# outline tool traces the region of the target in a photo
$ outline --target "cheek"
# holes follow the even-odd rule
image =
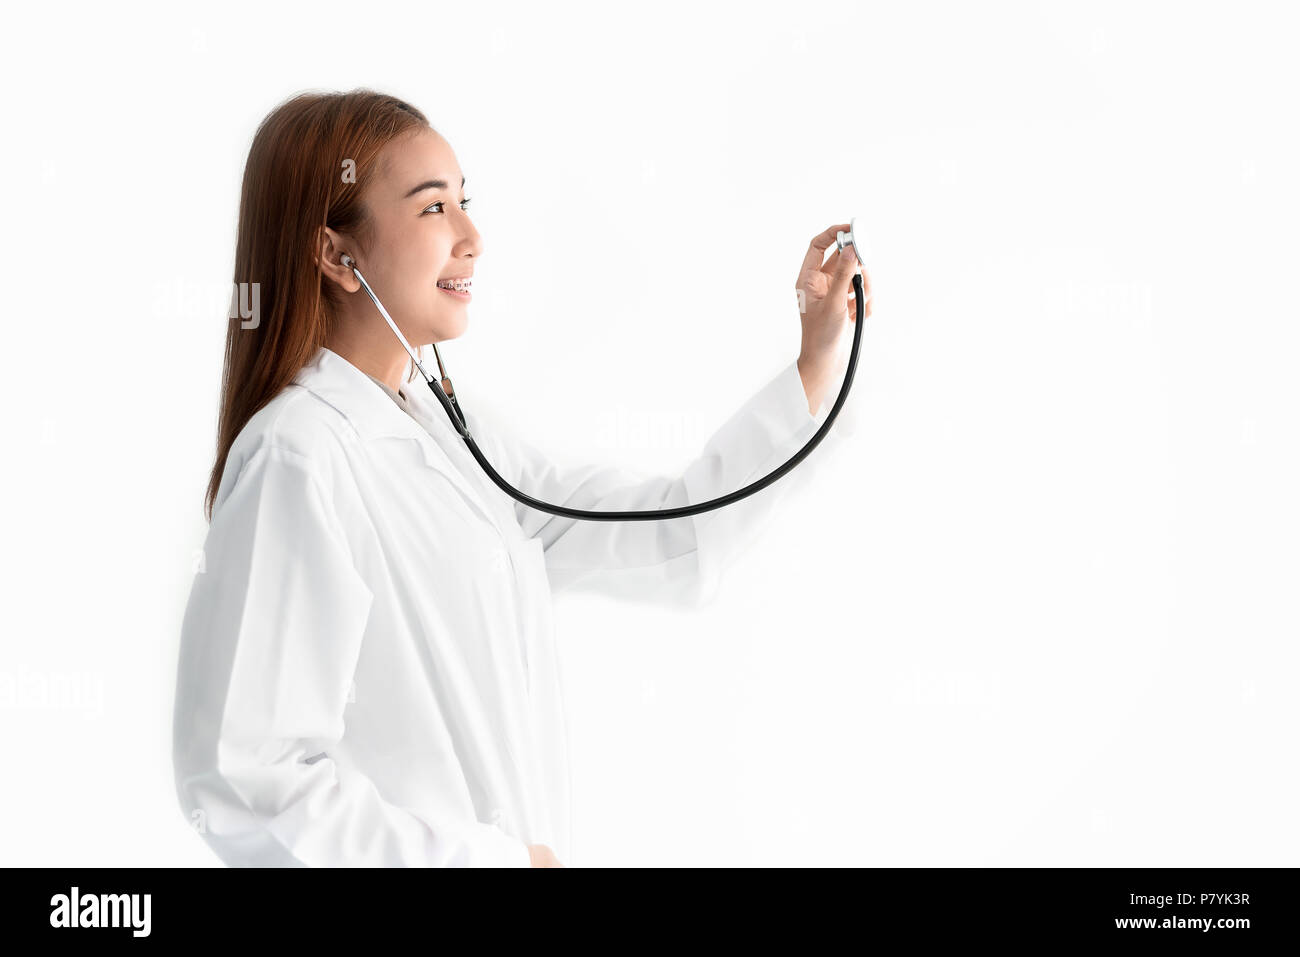
[[[408,275],[428,267],[433,257],[435,240],[432,230],[421,220],[417,219],[411,223],[392,229],[386,234],[385,251],[391,262],[400,266],[403,272]]]
[[[400,241],[394,251],[394,261],[401,264],[402,273],[410,281],[419,282],[432,268],[429,250],[424,248],[417,235],[405,241]]]
[[[438,264],[430,256],[415,248],[408,247],[397,252],[392,261],[392,280],[394,287],[400,289],[403,297],[409,304],[417,306],[436,301],[432,295],[435,291],[438,274]]]

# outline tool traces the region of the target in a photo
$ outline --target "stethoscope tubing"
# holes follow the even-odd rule
[[[349,256],[344,258],[344,264],[349,265],[384,318],[399,338],[471,453],[489,478],[505,493],[526,506],[558,516],[591,521],[660,521],[693,516],[732,504],[754,494],[781,478],[806,458],[827,434],[847,399],[855,373],[864,323],[865,298],[862,274],[858,271],[852,278],[855,297],[856,319],[852,345],[846,372],[838,394],[824,422],[803,447],[786,461],[763,477],[736,491],[700,503],[665,509],[618,511],[598,511],[574,508],[543,502],[513,487],[492,466],[475,441],[466,423],[450,380],[446,375],[435,343],[434,350],[442,376],[440,381],[427,372],[411,347]]]

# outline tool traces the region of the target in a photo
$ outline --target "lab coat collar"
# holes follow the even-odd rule
[[[427,404],[419,391],[429,387],[420,379],[402,385],[402,391],[421,416],[420,422],[397,406],[389,395],[366,374],[340,355],[322,346],[314,358],[296,375],[294,382],[319,397],[345,417],[363,441],[394,437],[414,440],[419,445],[426,465],[446,476],[474,507],[496,524],[503,519],[491,508],[452,461],[442,442],[453,438],[459,443],[459,434],[452,431],[450,423],[430,414],[436,400],[431,395]],[[442,433],[439,441],[422,422]],[[439,404],[436,411],[443,413]]]
[[[410,416],[397,407],[389,396],[367,375],[340,355],[322,346],[315,356],[295,377],[295,383],[307,389],[341,413],[364,441],[384,437],[417,437],[423,430]]]

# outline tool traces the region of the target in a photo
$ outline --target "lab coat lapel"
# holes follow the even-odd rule
[[[421,424],[397,406],[390,397],[363,372],[332,350],[322,347],[312,361],[298,373],[295,383],[311,391],[345,416],[363,440],[368,442],[388,438],[408,439],[418,444],[424,464],[445,477],[475,509],[496,526],[500,519],[456,466],[426,425]],[[403,390],[410,397],[426,385],[416,381]],[[425,402],[415,403],[427,423],[429,410]]]
[[[408,400],[427,432],[433,439],[442,467],[450,470],[472,491],[468,492],[483,511],[490,516],[500,530],[517,524],[512,501],[501,497],[500,491],[481,470],[458,432],[454,428],[441,404],[432,394],[429,385],[418,380],[404,390]],[[465,476],[465,472],[457,468],[454,460],[458,460],[478,481],[472,484]],[[492,499],[484,498],[484,488]]]

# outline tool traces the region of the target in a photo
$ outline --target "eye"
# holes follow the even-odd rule
[[[436,207],[440,207],[444,205],[446,201],[438,201],[425,209],[421,215],[429,212]],[[472,198],[468,197],[459,202],[462,210],[467,211]],[[437,211],[441,213],[442,209]]]

